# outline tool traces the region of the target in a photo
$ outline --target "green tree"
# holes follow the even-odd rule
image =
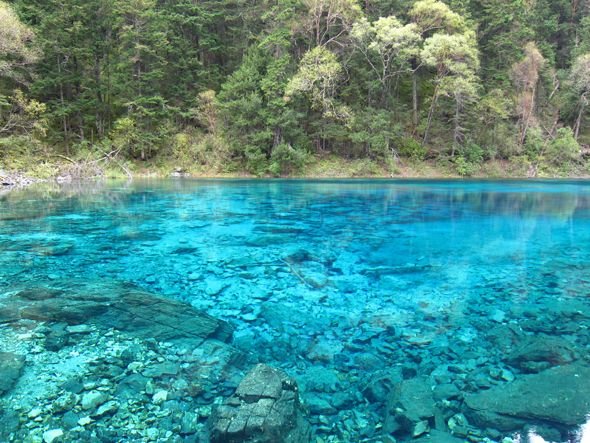
[[[38,60],[38,53],[36,48],[33,44],[34,35],[33,31],[29,27],[22,23],[10,5],[2,1],[0,1],[0,44],[0,77],[5,83],[8,79],[14,84],[26,84],[30,78],[30,68]]]
[[[372,23],[363,18],[353,26],[352,33],[355,43],[355,47],[363,54],[376,77],[381,85],[381,97],[386,98],[390,92],[390,86],[393,79],[402,74],[412,71],[411,61],[419,55],[419,46],[422,39],[416,24],[412,23],[404,25],[394,16],[380,18]]]
[[[578,57],[573,64],[570,75],[571,86],[574,93],[578,98],[578,106],[579,110],[574,125],[574,137],[577,141],[590,98],[590,53],[587,53]]]
[[[511,71],[512,79],[517,91],[516,110],[519,119],[518,123],[520,135],[519,136],[519,146],[524,145],[528,129],[537,122],[535,113],[537,93],[541,70],[547,62],[538,49],[534,42],[529,42],[524,47],[525,56],[522,60],[514,64]]]
[[[479,66],[478,52],[472,31],[453,35],[437,33],[426,39],[421,55],[422,62],[435,70],[434,89],[423,140],[423,144],[427,143],[430,128],[438,100],[441,95],[452,95],[455,103],[455,126],[454,130],[455,142],[462,138],[460,124],[460,116],[466,101],[476,95],[477,78],[476,73]]]

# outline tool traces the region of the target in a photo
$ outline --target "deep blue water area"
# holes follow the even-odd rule
[[[589,442],[583,431],[590,411],[590,186],[586,181],[202,180],[164,180],[58,186],[41,185],[0,195],[0,357],[0,375],[13,381],[0,384],[0,441],[34,441],[59,434],[57,441],[206,441],[216,405],[231,396],[244,373],[259,362],[282,370],[297,381],[304,417],[311,425],[314,442]],[[205,344],[155,337],[168,319],[153,321],[154,333],[123,328],[94,303],[131,288],[179,302],[165,309],[201,311],[232,326],[230,339],[210,333]],[[80,302],[74,292],[92,293],[102,291],[70,316],[46,315],[55,294]],[[102,320],[84,321],[85,312]]]

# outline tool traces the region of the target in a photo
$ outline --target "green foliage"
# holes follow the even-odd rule
[[[426,147],[417,141],[413,138],[409,137],[402,137],[399,142],[398,147],[398,152],[400,156],[415,161],[420,161],[424,160],[428,151]]]
[[[463,177],[469,177],[474,175],[480,170],[481,166],[479,163],[475,163],[468,161],[464,156],[459,156],[455,158],[454,164],[457,174]]]
[[[523,152],[529,160],[533,162],[537,161],[542,154],[546,144],[542,133],[540,129],[535,126],[528,131],[524,146]]]
[[[545,155],[545,158],[548,163],[554,166],[560,166],[565,168],[569,168],[574,163],[580,159],[580,147],[574,137],[572,129],[568,127],[558,129],[558,130],[554,139],[548,144]]]
[[[469,142],[461,149],[460,153],[463,158],[469,163],[475,165],[480,165],[484,162],[485,158],[485,151],[482,147],[477,144],[473,142]]]
[[[17,84],[26,84],[31,75],[26,68],[34,64],[38,57],[37,49],[32,43],[34,36],[33,32],[29,27],[22,23],[13,9],[7,2],[0,1],[0,46],[0,79],[9,80]]]
[[[106,151],[149,165],[168,165],[170,160],[185,170],[244,170],[257,175],[298,173],[310,167],[310,157],[336,154],[358,165],[359,174],[374,170],[391,172],[407,158],[412,165],[437,159],[463,176],[478,174],[483,161],[513,162],[516,173],[539,167],[558,172],[578,163],[577,139],[583,145],[588,139],[588,115],[590,95],[590,20],[582,4],[565,0],[448,0],[376,1],[340,0],[292,0],[247,2],[243,0],[17,0],[0,4],[0,139],[51,146],[40,153],[45,156],[101,155]]]
[[[342,79],[344,72],[342,67],[334,54],[324,47],[318,46],[307,52],[303,57],[299,65],[298,72],[292,77],[285,90],[285,95],[287,99],[295,95],[300,94],[304,95],[310,102],[313,109],[321,111],[324,116],[328,118],[339,118],[344,119],[348,118],[349,112],[345,107],[337,103],[334,99],[338,85]]]
[[[289,145],[284,143],[282,143],[275,147],[271,155],[271,162],[269,168],[269,172],[274,175],[277,176],[294,173],[299,171],[304,167],[307,157],[305,151],[296,149]]]

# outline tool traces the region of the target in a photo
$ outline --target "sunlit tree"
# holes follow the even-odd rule
[[[578,96],[578,105],[579,109],[574,126],[574,137],[578,140],[584,117],[590,98],[590,53],[588,53],[578,57],[575,61],[570,74],[570,78],[572,85],[573,92]]]
[[[14,81],[21,84],[26,83],[29,77],[27,68],[34,64],[38,57],[38,53],[33,45],[34,33],[30,28],[22,23],[12,8],[6,3],[0,0],[0,77]]]
[[[528,129],[535,123],[535,112],[537,92],[540,77],[540,73],[546,62],[546,61],[534,42],[530,42],[525,45],[524,50],[525,55],[522,60],[514,64],[511,71],[512,79],[517,91],[516,102],[516,111],[519,118],[519,144],[522,146],[525,142]]]

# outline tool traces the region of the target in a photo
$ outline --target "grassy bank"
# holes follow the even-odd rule
[[[280,176],[289,178],[471,178],[586,178],[590,176],[589,164],[577,165],[567,170],[538,166],[524,160],[517,162],[497,161],[488,161],[478,165],[459,165],[451,159],[443,161],[399,161],[391,164],[365,159],[346,159],[336,156],[326,156],[319,158],[312,158],[299,170]],[[238,167],[216,168],[196,164],[180,166],[175,162],[169,159],[145,161],[120,161],[98,162],[78,159],[74,161],[59,156],[51,157],[41,160],[37,157],[22,156],[2,159],[0,163],[0,170],[19,173],[32,178],[43,179],[67,178],[82,179],[100,176],[104,178],[116,179],[133,177],[138,178],[146,177],[161,178],[176,176],[199,178],[253,178],[257,177]],[[262,177],[273,177],[271,174]]]

